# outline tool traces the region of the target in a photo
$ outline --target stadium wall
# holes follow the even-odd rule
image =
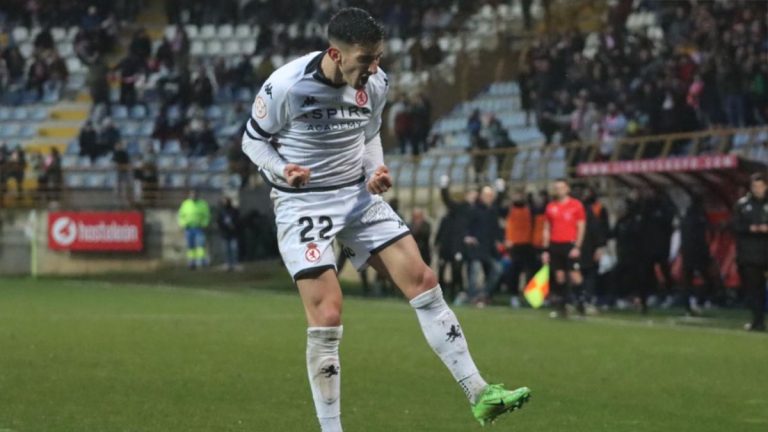
[[[183,263],[185,259],[184,237],[176,222],[176,210],[148,210],[144,214],[144,249],[138,253],[116,252],[66,252],[50,250],[48,246],[48,211],[19,210],[3,212],[3,223],[0,233],[0,275],[18,275],[31,274],[36,261],[38,275],[89,274],[111,272],[143,272],[156,270],[161,267]]]

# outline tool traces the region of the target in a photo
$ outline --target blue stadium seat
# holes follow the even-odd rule
[[[467,166],[461,165],[455,165],[451,171],[450,171],[449,175],[451,182],[457,184],[462,183],[465,181],[467,174]]]
[[[126,137],[131,138],[139,136],[139,124],[131,121],[126,121],[121,123],[121,134]]]
[[[213,171],[222,171],[226,169],[228,162],[226,156],[220,156],[210,161],[207,167],[208,170]]]
[[[169,121],[177,121],[183,117],[183,115],[181,109],[179,105],[171,105],[167,110],[166,114]]]
[[[176,156],[175,163],[175,167],[178,169],[185,169],[189,167],[190,165],[190,159],[185,155],[181,154]]]
[[[130,109],[130,114],[131,118],[138,120],[142,120],[148,117],[148,111],[146,107],[142,105],[135,105]]]
[[[62,167],[65,168],[72,168],[77,166],[78,160],[78,156],[74,154],[66,154],[62,156]]]
[[[15,120],[27,120],[29,116],[29,114],[26,108],[24,107],[16,107],[13,111],[12,118]]]
[[[197,174],[192,174],[190,177],[190,186],[195,187],[203,187],[208,185],[209,177],[211,177],[207,174],[199,173],[195,173]]]
[[[112,157],[111,153],[108,155],[102,156],[95,160],[94,162],[94,166],[100,168],[107,168],[113,166]]]
[[[157,161],[157,165],[160,170],[167,169],[175,168],[176,160],[176,156],[168,155],[163,154],[163,155],[158,156]]]
[[[111,117],[115,120],[123,120],[128,118],[129,113],[127,107],[123,105],[113,105],[111,109]]]
[[[69,172],[64,175],[64,182],[67,187],[74,188],[79,188],[84,186],[85,180],[85,176],[83,173],[73,172]]]
[[[190,163],[189,166],[196,171],[203,171],[208,170],[209,160],[205,157],[197,157],[189,159]]]
[[[48,117],[48,111],[46,108],[42,107],[37,107],[33,109],[30,115],[31,120],[39,121],[46,120]]]
[[[412,184],[412,177],[414,168],[412,163],[404,161],[402,167],[399,172],[394,173],[398,178],[393,179],[399,187],[408,186]]]
[[[7,123],[4,127],[0,128],[0,138],[8,139],[9,138],[18,136],[21,130],[21,125],[17,123]]]
[[[141,124],[139,132],[139,136],[146,138],[150,137],[152,134],[154,130],[154,121],[150,119],[145,121]]]
[[[79,155],[80,151],[79,139],[76,138],[68,142],[64,154],[67,155],[71,155],[75,156]]]
[[[228,175],[222,174],[217,174],[209,177],[207,186],[214,189],[221,189],[227,186]]]
[[[127,143],[126,147],[126,151],[131,155],[137,155],[141,153],[141,149],[138,141],[132,140]]]
[[[496,179],[498,176],[498,168],[496,162],[496,158],[494,157],[488,157],[486,161],[486,174],[489,179]]]
[[[186,175],[184,174],[177,173],[175,174],[170,175],[170,180],[168,184],[168,186],[176,188],[181,188],[186,186]]]
[[[252,93],[249,89],[242,88],[238,90],[236,100],[245,103],[249,103],[253,101],[254,97]]]
[[[423,170],[419,170],[417,173],[416,183],[417,185],[422,187],[426,186],[430,184],[430,175],[431,173],[429,169],[425,169]]]
[[[66,89],[73,91],[80,91],[85,87],[86,83],[86,78],[85,74],[71,74],[68,79],[66,85]]]
[[[117,173],[115,172],[109,172],[111,173],[106,173],[105,176],[103,187],[113,189],[116,187],[117,181]],[[129,183],[129,191],[131,186]]]
[[[733,148],[735,149],[739,149],[743,147],[749,142],[750,136],[749,134],[736,134],[733,139]]]
[[[214,105],[207,108],[205,114],[206,118],[210,120],[217,120],[223,117],[223,111],[219,106],[215,105]]]
[[[550,161],[547,168],[548,169],[547,178],[561,178],[566,177],[566,162],[561,159],[559,160],[554,160]]]
[[[163,147],[162,152],[164,154],[177,154],[181,153],[181,146],[179,141],[177,140],[168,140]]]
[[[103,188],[105,184],[107,175],[103,173],[90,173],[86,174],[83,186],[87,188],[98,189]]]
[[[33,138],[37,133],[37,129],[34,125],[28,124],[26,124],[22,126],[22,127],[19,134],[22,138],[27,139]]]

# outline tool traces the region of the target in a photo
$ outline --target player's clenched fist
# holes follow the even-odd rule
[[[310,169],[294,164],[286,164],[283,173],[283,175],[287,183],[294,187],[299,187],[304,186],[308,183],[310,176]]]
[[[389,174],[389,171],[387,167],[381,164],[376,170],[369,180],[367,184],[367,189],[370,193],[375,194],[381,194],[389,190],[392,186],[392,180]]]

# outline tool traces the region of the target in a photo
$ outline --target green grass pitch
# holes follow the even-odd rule
[[[283,285],[283,292],[252,289],[260,283],[222,287],[216,276],[196,287],[70,279],[0,279],[0,432],[72,432],[317,431],[304,365],[305,325],[300,300],[281,279],[260,285]],[[670,431],[768,431],[768,336],[731,330],[647,323],[614,317],[565,322],[548,320],[546,313],[499,308],[457,310],[476,362],[489,380],[532,387],[534,399],[522,410],[501,418],[491,431],[665,432]],[[342,412],[346,432],[430,431],[439,432],[480,430],[461,391],[424,341],[413,313],[404,301],[353,299],[345,301],[345,332],[342,347]]]

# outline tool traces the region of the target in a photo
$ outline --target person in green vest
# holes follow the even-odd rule
[[[208,261],[206,254],[205,242],[206,240],[205,231],[210,221],[210,210],[207,202],[199,197],[199,193],[195,190],[191,190],[187,198],[181,205],[178,212],[178,220],[179,226],[185,230],[187,246],[187,259],[189,268],[193,269],[207,265]]]

